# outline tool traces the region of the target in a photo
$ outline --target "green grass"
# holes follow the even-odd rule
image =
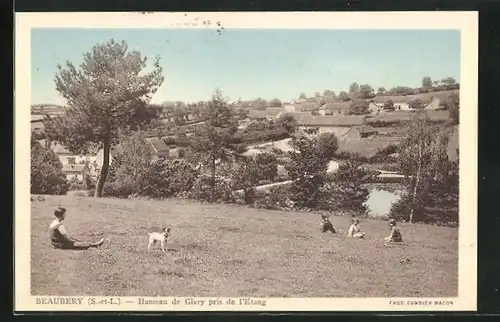
[[[318,215],[261,210],[229,205],[202,205],[186,201],[169,200],[165,201],[97,199],[71,196],[48,196],[45,201],[33,201],[31,215],[31,291],[33,295],[197,296],[332,297],[457,296],[458,229],[402,223],[401,228],[408,246],[385,246],[382,240],[389,232],[385,221],[364,219],[360,224],[367,234],[367,240],[350,240],[343,235],[320,234]],[[60,204],[67,208],[66,228],[78,239],[95,240],[105,237],[110,239],[101,248],[84,251],[55,250],[51,246],[46,232],[54,207]],[[147,254],[147,234],[164,226],[172,226],[172,235],[165,254],[157,249]],[[345,232],[350,218],[332,216],[332,223]]]

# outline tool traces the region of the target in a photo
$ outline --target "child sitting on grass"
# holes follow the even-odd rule
[[[336,231],[333,226],[327,215],[322,214],[321,217],[321,222],[320,226],[321,228],[321,232],[323,233],[327,232],[336,233]]]
[[[391,231],[390,235],[387,237],[385,239],[386,242],[402,242],[402,235],[398,227],[396,227],[396,220],[394,219],[390,219],[388,223],[389,227],[389,228]]]
[[[66,209],[62,207],[58,206],[54,212],[56,219],[50,224],[49,229],[49,233],[52,244],[54,248],[61,249],[66,249],[83,250],[87,249],[91,247],[98,247],[104,242],[104,238],[95,243],[90,243],[82,242],[75,238],[70,237],[62,223],[65,218],[66,213]]]
[[[357,218],[353,218],[350,226],[348,232],[348,237],[359,238],[363,238],[365,237],[365,233],[361,231],[361,230],[359,226],[359,221]]]

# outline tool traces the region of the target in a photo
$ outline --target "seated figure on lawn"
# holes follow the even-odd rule
[[[59,206],[55,208],[54,214],[56,218],[51,223],[49,227],[49,233],[52,244],[54,248],[61,249],[66,249],[83,250],[87,249],[91,247],[96,247],[100,246],[104,242],[104,238],[95,243],[83,242],[75,238],[70,237],[67,232],[63,225],[63,221],[66,215],[66,209]]]
[[[348,231],[348,237],[359,238],[363,238],[365,237],[365,233],[361,231],[361,229],[359,226],[359,219],[355,218],[354,217]]]
[[[402,239],[402,235],[398,227],[396,227],[396,220],[394,219],[390,219],[388,223],[389,227],[389,228],[391,231],[390,235],[387,237],[385,239],[386,242],[398,242],[398,243],[403,241]]]
[[[333,226],[331,222],[327,216],[322,214],[321,217],[321,219],[322,217],[320,226],[321,228],[321,232],[327,232],[336,233],[336,231]]]

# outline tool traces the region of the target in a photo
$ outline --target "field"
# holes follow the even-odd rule
[[[385,102],[391,100],[394,102],[405,102],[409,103],[411,101],[415,99],[419,99],[425,101],[430,101],[433,97],[437,97],[441,100],[446,100],[450,95],[455,94],[459,94],[460,90],[456,89],[454,90],[448,90],[432,92],[416,94],[414,95],[380,96],[377,96],[374,98],[375,102]]]
[[[406,122],[410,120],[412,116],[415,112],[406,110],[408,111],[399,111],[382,113],[378,115],[371,115],[369,119],[368,118],[368,123],[372,123],[377,121],[382,122]],[[445,110],[425,110],[426,113],[431,121],[445,121],[450,119],[449,112]]]
[[[202,205],[186,201],[169,200],[165,201],[98,199],[73,196],[47,196],[45,201],[32,201],[31,222],[31,291],[33,295],[197,296],[308,297],[384,297],[421,296],[436,297],[457,295],[458,229],[409,224],[400,225],[407,246],[385,246],[381,241],[389,232],[385,221],[371,219],[361,220],[361,226],[367,234],[367,240],[352,240],[344,237],[350,218],[332,216],[333,225],[345,232],[341,234],[320,234],[318,215],[262,210],[227,205]],[[101,248],[84,251],[70,251],[56,250],[51,247],[47,233],[47,226],[53,218],[52,211],[56,205],[63,205],[69,210],[65,226],[74,237],[85,240],[109,239]],[[172,226],[172,235],[165,254],[157,249],[147,254],[147,233],[165,226]]]
[[[392,144],[398,145],[401,140],[397,138],[389,137],[373,137],[369,138],[361,139],[356,139],[340,140],[338,152],[347,152],[356,153],[368,158],[373,156],[380,150]]]

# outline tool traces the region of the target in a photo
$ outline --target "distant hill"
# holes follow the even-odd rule
[[[460,90],[456,89],[457,90],[452,90],[440,91],[424,93],[409,95],[400,95],[388,96],[382,95],[374,97],[372,100],[377,103],[384,103],[391,100],[395,103],[408,103],[415,99],[420,99],[425,102],[430,101],[433,97],[437,97],[440,101],[445,100],[451,95],[455,93],[455,94],[459,94]]]

